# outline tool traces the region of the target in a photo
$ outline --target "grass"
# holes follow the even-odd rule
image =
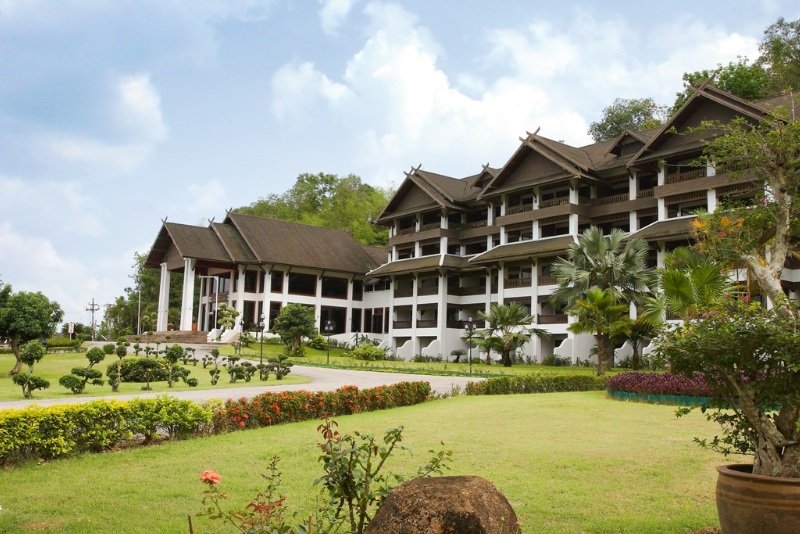
[[[331,348],[329,358],[326,351],[306,347],[306,356],[299,358],[292,358],[293,362],[302,365],[347,369],[418,374],[449,375],[469,376],[470,367],[466,356],[462,356],[460,362],[423,362],[387,360],[379,361],[365,361],[346,356],[347,350],[340,348]],[[536,364],[516,364],[509,368],[498,364],[486,365],[485,361],[473,354],[472,363],[472,375],[485,377],[529,374],[535,372],[558,375],[595,375],[595,367],[580,367],[570,366],[566,367],[544,366]],[[277,356],[283,353],[283,346],[266,342],[263,346],[264,358]],[[257,360],[261,349],[257,342],[242,350],[244,357]],[[220,349],[221,355],[231,355],[235,352],[231,345],[221,345]],[[615,369],[608,373],[612,375],[622,371],[622,369]]]
[[[34,374],[50,381],[50,388],[33,392],[34,399],[71,397],[75,395],[58,383],[59,378],[69,373],[73,367],[85,367],[88,363],[84,353],[47,354],[42,361],[34,365]],[[233,384],[229,383],[227,372],[223,369],[218,385],[211,385],[208,370],[198,363],[196,367],[192,365],[185,366],[192,372],[189,376],[199,379],[199,386],[191,388],[181,381],[174,384],[173,388],[169,388],[166,382],[151,382],[152,392],[163,392],[182,391],[192,389],[215,389],[261,385],[294,384],[310,382],[308,378],[291,374],[279,382],[272,377],[266,382],[260,382],[256,375],[250,382],[238,381]],[[142,393],[142,384],[134,383],[122,383],[118,392],[112,392],[105,375],[106,368],[109,364],[119,361],[116,356],[111,355],[95,367],[103,372],[106,385],[101,386],[87,385],[85,391],[78,396],[98,396]],[[13,383],[7,373],[14,365],[14,355],[3,353],[0,357],[0,401],[23,400],[21,388]],[[27,367],[23,366],[23,372],[27,372]]]
[[[338,418],[341,430],[382,434],[386,428],[405,424],[404,443],[414,454],[397,453],[390,462],[389,471],[411,474],[443,440],[454,453],[453,474],[470,474],[488,478],[507,496],[522,522],[524,533],[681,533],[717,525],[714,497],[715,468],[723,458],[692,443],[692,436],[708,436],[717,429],[697,413],[677,420],[672,407],[611,401],[598,392],[485,397],[457,397],[416,406]],[[221,489],[230,496],[230,506],[243,507],[260,487],[260,476],[271,456],[280,456],[287,505],[303,516],[313,509],[316,492],[311,483],[319,474],[316,422],[311,421],[200,439],[18,467],[3,471],[0,487],[0,532],[95,532],[158,533],[187,532],[187,515],[201,511],[199,473],[212,468],[222,474]],[[199,518],[194,521],[196,533],[225,532],[222,524]]]

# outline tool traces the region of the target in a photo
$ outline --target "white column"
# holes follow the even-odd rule
[[[269,322],[269,307],[270,301],[269,297],[271,290],[271,271],[265,271],[262,280],[263,285],[262,290],[262,313],[264,317],[264,331],[269,330],[270,327]]]
[[[639,230],[638,225],[638,218],[637,213],[636,211],[633,211],[629,212],[629,232],[631,233],[635,232]]]
[[[498,305],[503,305],[504,301],[504,285],[505,267],[504,263],[500,262],[498,266],[498,271],[497,269],[498,277],[498,302],[497,300]]]
[[[716,189],[708,189],[707,192],[707,209],[708,213],[712,213],[716,210],[718,203],[717,194]]]
[[[637,198],[637,174],[634,168],[629,175],[629,179],[628,183],[629,187],[629,200],[633,200]]]
[[[315,319],[318,329],[322,328],[321,319],[322,295],[322,275],[316,276],[315,299]]]
[[[440,344],[440,349],[443,355],[449,354],[450,347],[447,346],[447,287],[448,279],[446,273],[440,273],[439,277],[438,296],[437,322]]]
[[[662,244],[658,244],[657,253],[657,267],[660,268],[664,267],[665,263],[665,257],[666,253],[665,248]]]
[[[658,221],[666,220],[668,215],[665,200],[665,198],[661,197],[657,199],[658,207]],[[664,160],[658,162],[657,186],[665,185],[665,176],[666,174]]]
[[[531,313],[534,317],[538,315],[538,300],[539,274],[538,259],[533,258],[531,262],[531,292],[532,296],[531,305]]]
[[[233,327],[241,331],[241,323],[244,319],[243,314],[244,308],[245,268],[239,266],[237,278],[237,299],[235,308],[239,315],[236,317],[237,324]]]
[[[351,277],[348,282],[347,297],[347,304],[344,328],[344,332],[349,335],[351,334],[352,316],[354,302],[353,297],[354,289],[353,289],[355,278]],[[363,302],[363,283],[362,285],[362,304]],[[391,324],[391,315],[389,323]]]
[[[160,288],[159,292],[158,309],[156,331],[167,331],[169,305],[170,272],[167,268],[167,263],[165,262],[161,264]]]
[[[180,331],[192,331],[193,306],[194,293],[195,271],[195,266],[196,260],[192,258],[185,258],[184,263],[184,272],[181,311],[180,326]]]
[[[579,231],[579,218],[578,214],[570,214],[568,219],[569,223],[569,234],[573,235],[577,235]]]
[[[201,278],[199,280],[200,287],[199,296],[200,294],[198,305],[197,316],[196,321],[197,327],[200,331],[204,330],[203,319],[204,319],[203,314],[204,307],[203,304],[203,297],[204,293],[203,288],[205,279]]]

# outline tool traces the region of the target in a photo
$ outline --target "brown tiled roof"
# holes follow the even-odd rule
[[[467,259],[461,256],[447,255],[433,255],[417,258],[413,258],[395,261],[387,263],[368,273],[367,277],[379,277],[394,274],[399,274],[428,271],[442,267],[459,269],[469,267]]]
[[[441,193],[450,201],[455,203],[468,201],[476,198],[480,190],[472,185],[479,175],[476,175],[465,178],[459,179],[446,176],[419,169],[415,173],[423,178]]]
[[[375,265],[379,265],[383,263],[387,260],[389,250],[388,247],[362,245],[362,247],[368,255],[372,258],[375,263]]]
[[[258,263],[258,261],[240,234],[233,225],[220,223],[212,223],[211,227],[219,238],[228,254],[233,261],[237,263],[246,264]]]
[[[208,260],[217,262],[230,263],[232,259],[223,246],[216,233],[211,228],[168,222],[164,222],[162,227],[145,261],[145,267],[157,268],[163,260],[165,254],[169,248],[170,244],[174,244],[179,253],[182,257]]]
[[[690,223],[697,217],[692,215],[654,222],[631,234],[629,238],[637,237],[647,240],[656,240],[668,238],[673,238],[687,237],[691,235],[691,228]]]
[[[362,274],[375,267],[377,263],[351,236],[344,231],[233,213],[229,213],[224,222],[235,226],[260,264],[277,264]]]
[[[575,241],[572,236],[559,236],[502,245],[493,248],[476,256],[469,260],[471,264],[477,264],[490,263],[498,261],[549,255],[566,251],[567,247]]]

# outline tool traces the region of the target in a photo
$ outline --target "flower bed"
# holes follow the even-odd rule
[[[610,397],[619,400],[631,400],[662,404],[691,405],[706,405],[711,402],[712,392],[706,381],[700,376],[688,377],[670,373],[652,373],[626,372],[613,377],[608,380],[608,392]]]
[[[216,401],[200,404],[167,396],[150,399],[136,399],[129,402],[102,400],[79,404],[44,407],[32,406],[21,409],[0,410],[0,464],[11,464],[33,459],[50,459],[91,452],[107,450],[135,441],[147,443],[157,437],[182,438],[304,420],[418,404],[429,398],[431,389],[428,382],[404,382],[396,384],[361,390],[354,386],[346,386],[332,392],[313,392],[305,391],[262,394],[251,399]]]

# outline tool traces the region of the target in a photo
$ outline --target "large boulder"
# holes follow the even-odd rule
[[[452,476],[444,477],[417,478],[395,488],[387,497],[366,530],[366,534],[517,534],[520,530],[515,512],[503,494],[487,480],[474,476]]]

